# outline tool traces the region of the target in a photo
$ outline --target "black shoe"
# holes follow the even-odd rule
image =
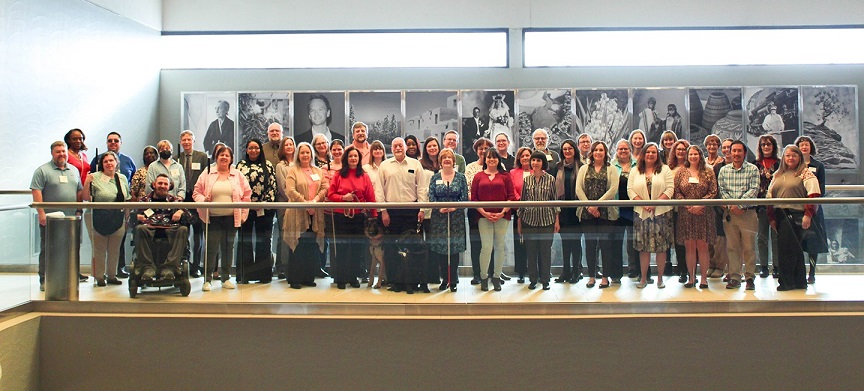
[[[316,273],[316,278],[326,278],[331,276],[323,269],[319,269]]]
[[[774,267],[772,271],[772,277],[776,279],[780,278],[779,277],[779,271],[777,267]]]
[[[524,273],[519,273],[517,282],[521,284],[525,282],[525,277]]]
[[[421,284],[420,290],[424,293],[431,293],[431,291],[429,289],[427,284]]]
[[[574,283],[578,283],[583,277],[582,273],[576,273],[570,278],[569,283],[574,284]]]
[[[190,277],[193,278],[199,278],[201,277],[201,273],[197,270],[194,270],[190,272]]]
[[[106,285],[106,281],[103,279],[97,279],[96,284],[96,286],[101,287],[105,287]]]
[[[313,282],[309,282],[305,283],[301,283],[301,285],[309,287],[316,287],[317,285],[317,283]]]
[[[628,274],[628,278],[632,279],[636,279],[640,277],[640,273],[638,272],[629,272]]]
[[[369,281],[368,277],[362,277],[361,281],[359,282],[363,284],[368,284],[369,282]]]
[[[122,285],[122,282],[115,277],[111,278],[108,278],[106,282],[111,285]]]
[[[79,273],[78,279],[79,277],[79,282],[87,282],[89,278],[87,276],[80,274]]]
[[[746,281],[746,290],[755,290],[755,286],[754,279],[752,278],[747,278]]]
[[[448,286],[447,282],[443,282],[439,285],[438,289],[439,291],[443,291],[446,290]]]
[[[480,284],[480,279],[479,277],[475,277],[471,280],[470,284],[472,285],[476,285]]]
[[[489,279],[487,278],[480,280],[480,287],[481,291],[488,291],[488,283]]]
[[[653,278],[649,278],[645,281],[649,284],[654,284],[655,282],[655,280]]]
[[[573,277],[571,273],[561,273],[563,274],[558,277],[553,281],[557,283],[562,283],[569,282],[572,277]]]
[[[502,290],[501,285],[502,282],[500,278],[492,278],[492,283],[494,291],[500,291]]]
[[[795,288],[784,286],[785,285],[781,285],[777,287],[777,291],[789,291],[794,289]]]
[[[291,289],[301,289],[301,284],[297,283],[291,283],[290,286]]]
[[[129,276],[129,274],[122,270],[122,269],[117,271],[116,276],[118,278],[128,278]]]
[[[278,278],[279,280],[283,280],[286,279],[286,274],[284,273],[278,273]]]
[[[350,282],[350,286],[353,288],[360,288],[360,284],[357,280],[353,280],[355,281]]]
[[[457,285],[455,284],[451,284],[450,287],[450,291],[453,292],[457,292]]]
[[[542,290],[550,290],[550,288],[549,283],[543,283],[542,286]]]
[[[513,278],[509,276],[502,272],[501,274],[500,272],[500,279],[504,281],[509,281]]]
[[[397,293],[402,291],[399,285],[397,284],[391,284],[387,290],[393,292],[397,292]]]
[[[767,278],[769,275],[769,270],[767,266],[762,266],[761,269],[759,276],[761,278]]]
[[[337,288],[342,290],[346,289],[346,284],[344,283],[337,283]]]
[[[685,274],[683,274],[679,276],[679,278],[678,282],[683,284],[687,283],[689,276]]]
[[[741,286],[741,284],[739,280],[730,279],[726,286],[726,289],[739,289]]]
[[[405,290],[407,294],[414,294],[414,292],[413,288],[411,284],[408,284]]]
[[[807,282],[809,284],[815,284],[815,276],[809,276]]]
[[[532,290],[536,288],[537,284],[536,282],[531,282],[528,287],[529,290]]]

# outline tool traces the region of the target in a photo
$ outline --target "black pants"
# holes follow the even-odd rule
[[[439,270],[439,274],[442,282],[446,283],[451,286],[457,286],[459,279],[458,275],[459,259],[459,253],[454,253],[449,255],[450,260],[448,264],[448,254],[440,254],[432,252],[430,254],[433,258],[434,262],[429,262],[436,264]]]
[[[420,209],[393,209],[388,211],[390,222],[389,226],[385,227],[385,243],[384,247],[387,277],[388,281],[396,283],[402,283],[405,278],[399,274],[402,270],[402,261],[397,249],[397,243],[402,233],[408,230],[417,230],[417,215]]]
[[[614,222],[603,219],[591,219],[582,221],[586,243],[585,248],[588,271],[588,278],[595,278],[598,274],[598,256],[602,261],[602,269],[604,277],[616,277],[615,274],[620,278],[621,263],[620,256],[617,260],[618,266],[617,271],[613,264],[612,245],[613,241],[611,237],[613,233],[613,226]]]
[[[566,226],[561,226],[559,233],[561,238],[562,248],[562,262],[563,266],[562,277],[577,276],[583,272],[582,259],[583,252],[582,243],[583,232],[581,225],[568,225]]]
[[[357,267],[361,264],[355,261],[358,259],[364,259],[364,249],[369,245],[363,233],[365,219],[365,215],[361,214],[351,217],[347,217],[343,214],[339,213],[334,213],[336,240],[330,251],[335,251],[334,263],[331,266],[331,275],[336,283],[348,283],[357,282],[357,276],[358,272]]]
[[[532,283],[537,283],[548,284],[550,280],[551,256],[551,249],[554,229],[554,225],[544,226],[531,226],[523,222],[522,227],[522,231],[526,247],[529,278]]]
[[[272,269],[273,265],[271,248],[272,244],[272,227],[275,214],[275,210],[265,210],[261,216],[257,215],[256,210],[251,209],[247,219],[241,226],[239,235],[237,281],[247,282],[251,280],[266,281],[272,280]]]
[[[801,226],[804,213],[801,211],[790,209],[774,208],[774,218],[777,223],[779,256],[778,260],[779,268],[779,282],[780,286],[792,289],[806,289],[807,283],[805,261],[801,244],[802,237],[804,232]]]
[[[197,210],[192,209],[188,211],[193,215],[192,222],[188,227],[188,231],[192,239],[192,243],[191,246],[187,246],[185,252],[185,257],[190,263],[190,271],[201,270],[203,261],[204,241],[204,225],[198,215]]]
[[[300,235],[298,243],[293,251],[286,245],[286,250],[290,252],[287,262],[287,271],[286,282],[290,284],[306,284],[314,282],[316,273],[320,268],[319,260],[320,250],[316,238],[316,233],[310,229]]]
[[[517,229],[518,225],[518,218],[515,212],[512,215],[513,246],[514,252],[514,272],[520,276],[526,275],[528,271],[527,266],[527,256],[524,241],[521,239]]]

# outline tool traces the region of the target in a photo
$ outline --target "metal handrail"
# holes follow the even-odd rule
[[[718,199],[646,200],[564,201],[493,201],[435,202],[319,202],[312,203],[284,202],[236,202],[182,202],[183,208],[214,209],[212,208],[287,209],[409,209],[428,208],[484,208],[565,207],[569,208],[594,206],[617,207],[648,206],[688,206],[695,205],[718,206],[732,205],[761,206],[815,204],[823,205],[834,204],[864,204],[864,197],[830,197],[826,198],[741,199]],[[177,208],[178,203],[158,202],[44,202],[30,204],[34,208],[79,209],[83,208],[118,209]]]

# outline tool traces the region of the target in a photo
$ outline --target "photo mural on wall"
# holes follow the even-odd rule
[[[689,89],[688,99],[690,120],[690,132],[689,141],[703,147],[705,137],[710,134],[717,134],[721,140],[726,138],[739,139],[743,136],[742,88],[693,88]]]
[[[594,140],[610,143],[622,138],[626,139],[632,129],[629,93],[628,89],[603,89],[581,90],[577,89],[574,103],[573,134],[577,136],[583,133],[588,134]]]
[[[414,135],[422,145],[428,137],[434,137],[440,141],[448,130],[459,131],[458,92],[454,91],[405,91],[405,128],[403,133],[406,137]]]
[[[237,110],[236,103],[238,95],[234,92],[182,92],[181,128],[178,133],[183,130],[191,130],[195,136],[194,149],[203,151],[209,155],[213,154],[213,148],[217,143],[222,142],[236,151],[236,126]]]
[[[348,128],[358,121],[367,124],[367,139],[372,140],[379,140],[385,145],[385,149],[389,154],[392,141],[398,137],[403,137],[402,130],[402,123],[403,117],[400,91],[392,92],[349,92]],[[352,140],[346,140],[349,144]]]
[[[511,141],[515,139],[513,131],[515,123],[514,109],[515,92],[511,90],[475,90],[462,92],[462,153],[467,164],[476,161],[477,157],[473,149],[473,145],[476,140],[482,137],[490,139],[500,132],[505,133]]]
[[[534,130],[541,128],[547,129],[549,136],[547,147],[556,151],[560,148],[561,142],[567,139],[574,138],[571,127],[573,115],[572,110],[572,94],[570,89],[540,89],[536,90],[519,90],[517,95],[518,119],[518,140],[514,142],[511,138],[511,153],[523,146],[533,147],[532,135]]]
[[[757,156],[759,137],[763,135],[772,135],[777,141],[778,145],[781,149],[787,145],[792,144],[800,134],[799,127],[799,99],[797,87],[784,87],[746,87],[744,97],[746,121],[746,136],[744,141],[748,148],[747,161],[754,160]]]
[[[810,87],[806,86],[801,88],[802,104],[801,117],[803,130],[803,134],[810,137],[817,146],[817,153],[814,158],[822,162],[827,170],[853,170],[858,168],[858,160],[856,154],[859,143],[857,107],[857,86],[822,86]]]
[[[653,88],[649,89],[633,89],[632,104],[634,115],[635,128],[642,129],[646,134],[646,141],[660,144],[661,135],[665,130],[673,131],[679,139],[690,139],[689,114],[686,103],[687,90],[682,88],[670,88],[666,89]]]
[[[292,134],[296,143],[307,142],[311,144],[313,136],[317,134],[326,134],[329,140],[338,139],[345,141],[345,92],[330,92],[295,92],[293,96],[294,100],[294,124]]]
[[[283,127],[283,134],[290,134],[290,92],[240,92],[238,96],[237,104],[238,110],[238,126],[240,134],[239,141],[242,149],[251,139],[256,139],[264,143],[268,141],[267,129],[271,123],[280,123]]]

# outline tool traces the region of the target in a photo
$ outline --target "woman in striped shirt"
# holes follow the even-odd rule
[[[553,235],[559,231],[559,217],[560,207],[551,207],[533,206],[531,207],[520,207],[518,211],[518,233],[525,243],[527,256],[530,282],[529,289],[535,289],[538,282],[542,284],[543,290],[548,290],[549,286],[551,262],[551,251]],[[549,168],[546,155],[536,150],[530,157],[531,175],[524,179],[521,197],[521,201],[556,201],[556,193],[555,178],[544,171]]]

